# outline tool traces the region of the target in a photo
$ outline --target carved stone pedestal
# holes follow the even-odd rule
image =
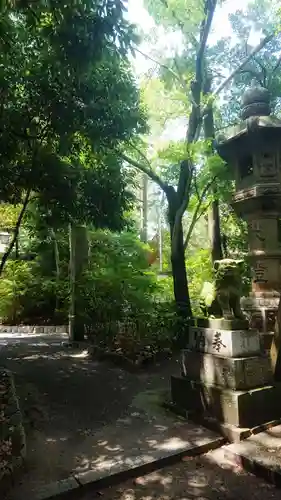
[[[271,292],[267,292],[260,294],[251,293],[249,297],[243,297],[241,300],[241,308],[247,316],[249,320],[250,328],[258,330],[260,332],[261,340],[261,349],[268,352],[270,349],[274,331],[277,312],[280,297],[279,293],[273,291]]]
[[[210,418],[216,421],[223,432],[231,440],[236,441],[239,434],[245,433],[245,428],[249,429],[266,423],[281,418],[281,384],[274,383],[270,361],[269,357],[261,353],[259,332],[255,330],[238,328],[246,324],[236,319],[235,329],[233,322],[225,320],[205,320],[204,327],[200,326],[191,326],[187,346],[182,352],[182,371],[181,376],[174,376],[171,381],[172,401],[175,409],[194,418],[198,417]]]

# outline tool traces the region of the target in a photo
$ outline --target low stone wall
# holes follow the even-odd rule
[[[33,334],[40,334],[42,333],[51,334],[58,333],[56,334],[67,333],[68,331],[68,325],[54,326],[51,325],[47,326],[25,325],[15,325],[11,326],[7,325],[0,325],[0,334],[9,333],[22,334],[26,333]]]
[[[9,488],[15,474],[19,469],[23,463],[26,453],[26,443],[22,417],[16,392],[12,373],[4,368],[0,368],[0,488],[1,492]]]

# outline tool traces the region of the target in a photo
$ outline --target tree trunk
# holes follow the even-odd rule
[[[58,243],[54,229],[51,229],[52,239],[53,237],[54,249],[55,264],[56,270],[56,280],[57,290],[58,290],[60,279],[60,256]],[[56,310],[58,310],[60,305],[59,302],[58,295],[56,295]]]
[[[141,196],[142,200],[141,217],[141,240],[146,243],[147,243],[148,239],[148,178],[147,174],[144,173],[142,176],[142,181]]]
[[[172,240],[174,232],[174,227],[177,210],[178,208],[177,195],[173,188],[167,193],[168,210],[171,244],[171,263],[173,280],[174,296],[178,310],[181,316],[188,317],[192,317],[192,312],[189,291],[186,269],[185,258],[184,238],[183,231],[182,222],[180,222],[179,230],[177,233],[177,241],[173,244]]]
[[[217,196],[217,192],[216,187],[214,182],[212,189],[214,199],[209,210],[208,217],[208,225],[209,235],[211,246],[211,250],[212,262],[214,263],[215,260],[219,260],[223,258],[222,247],[222,243],[220,226],[219,203]],[[205,140],[213,140],[215,135],[214,126],[213,108],[211,104],[210,104],[204,117],[204,134]],[[206,77],[204,88],[204,94],[207,95],[211,92],[211,78]],[[210,154],[210,149],[208,148],[207,154]],[[213,145],[211,148],[211,153],[213,153]]]
[[[219,204],[218,200],[216,198],[216,188],[217,187],[213,186],[213,193],[214,199],[209,210],[208,217],[208,223],[209,235],[211,246],[211,252],[212,262],[214,263],[215,260],[219,260],[223,258],[222,247],[222,243],[220,227]]]
[[[177,246],[177,252],[173,251],[171,254],[171,260],[173,280],[174,294],[176,303],[179,311],[181,315],[188,317],[192,317],[192,312],[189,294],[188,282],[187,277],[185,259],[185,253],[183,237],[183,229],[181,224],[178,237]],[[170,229],[172,234],[173,230],[173,226],[171,224]]]
[[[17,240],[21,224],[25,214],[28,205],[30,200],[31,189],[29,188],[26,193],[25,196],[22,208],[21,209],[19,216],[16,223],[13,236],[6,252],[3,254],[0,265],[0,276],[1,276],[6,263],[12,251]]]

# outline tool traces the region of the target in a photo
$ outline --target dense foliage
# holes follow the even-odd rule
[[[128,209],[127,181],[121,171],[122,163],[112,151],[120,142],[129,140],[134,134],[144,129],[145,121],[140,110],[138,93],[127,57],[131,42],[134,38],[132,28],[124,19],[122,2],[77,2],[12,2],[2,11],[0,38],[0,78],[1,94],[0,117],[0,139],[2,145],[0,155],[0,199],[16,204],[24,200],[26,205],[35,198],[42,215],[51,226],[58,226],[70,220],[81,221],[90,220],[98,226],[108,226],[119,230],[123,223],[123,212]]]
[[[176,320],[172,304],[172,292],[170,278],[158,280],[157,275],[150,269],[148,263],[149,247],[140,242],[134,233],[125,232],[118,234],[100,231],[90,231],[90,257],[88,265],[79,283],[77,292],[79,312],[83,317],[87,332],[95,344],[122,349],[126,354],[135,355],[148,346],[154,351],[166,347],[171,348],[177,333],[174,328]],[[68,255],[67,234],[61,231],[58,240],[60,255],[60,275],[58,280],[55,271],[55,260],[54,249],[50,241],[38,242],[37,251],[40,250],[36,259],[30,262],[10,260],[0,281],[0,315],[6,323],[50,324],[59,323],[66,324],[68,320],[69,287],[68,270]]]
[[[240,120],[240,97],[252,80],[270,89],[276,114],[280,112],[280,37],[276,14],[277,1],[254,0],[242,11],[232,12],[229,17],[233,36],[213,38],[212,27],[224,3],[208,0],[197,3],[192,0],[145,1],[145,5],[155,22],[153,29],[143,37],[149,50],[144,59],[152,64],[149,72],[142,74],[139,83],[142,104],[129,60],[129,54],[139,51],[134,29],[124,18],[124,2],[83,0],[64,2],[57,0],[51,2],[28,2],[18,1],[2,3],[0,71],[1,96],[0,113],[0,136],[2,147],[0,153],[0,191],[2,228],[14,228],[18,223],[23,200],[27,201],[17,240],[17,251],[11,254],[0,283],[0,315],[7,322],[67,322],[69,303],[69,247],[68,224],[86,224],[90,229],[90,259],[76,286],[76,304],[89,334],[100,345],[123,350],[134,356],[145,347],[173,345],[175,332],[180,332],[173,303],[188,316],[199,314],[198,299],[203,282],[212,280],[212,232],[215,227],[223,255],[232,258],[243,257],[247,251],[246,225],[235,216],[230,204],[234,187],[230,171],[214,150],[213,137],[219,130]],[[142,243],[135,232],[138,219],[133,191],[138,194],[145,175],[149,177],[151,199],[143,200],[142,217],[160,208],[162,219],[150,248]],[[254,48],[249,37],[258,32],[266,42],[229,81],[225,79]],[[246,294],[250,281],[250,270],[246,268],[243,285]],[[148,266],[151,247],[156,257],[152,267]],[[145,123],[144,108],[148,117],[149,135]],[[144,223],[147,234],[151,220]],[[165,275],[158,275],[159,266]]]

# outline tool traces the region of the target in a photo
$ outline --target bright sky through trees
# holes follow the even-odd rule
[[[250,0],[225,0],[222,7],[217,8],[213,23],[213,29],[209,39],[209,43],[215,43],[217,40],[230,34],[232,30],[228,19],[228,15],[239,10],[245,10]],[[154,21],[143,6],[143,0],[128,0],[128,16],[131,22],[139,26],[142,32],[146,34],[155,26]],[[159,49],[161,52],[161,47],[168,51],[177,48],[180,52],[181,44],[181,37],[180,33],[169,36],[163,33],[163,37],[159,36]],[[180,139],[184,137],[186,132],[186,125],[181,118],[178,123],[172,125],[174,127],[167,127],[164,133],[166,139]],[[154,66],[152,62],[138,52],[133,62],[137,76],[141,76]],[[260,33],[251,33],[248,43],[252,45],[257,45],[260,40]],[[149,55],[152,48],[147,42],[143,42],[140,47],[142,52]],[[233,35],[233,44],[236,40]]]
[[[238,42],[232,31],[230,23],[228,18],[229,14],[234,13],[238,10],[246,10],[250,0],[224,0],[222,7],[217,7],[213,22],[213,28],[209,38],[209,44],[215,43],[221,38],[226,37],[232,34],[234,44]],[[153,45],[147,41],[143,41],[139,48],[145,54],[152,56],[157,60],[162,59],[156,55],[163,53],[167,56],[171,52],[180,52],[183,46],[181,33],[172,33],[168,35],[159,26],[157,29],[158,39],[157,46]],[[140,28],[140,32],[147,36],[155,26],[154,21],[143,6],[143,0],[128,0],[128,19]],[[187,121],[188,117],[185,120],[182,116],[177,119],[174,119],[172,124],[168,122],[158,140],[168,141],[172,140],[176,141],[184,138],[186,134]],[[133,63],[137,76],[141,78],[147,71],[155,69],[155,64],[137,51]],[[249,35],[248,44],[255,46],[260,42],[261,33],[254,32]],[[148,231],[151,237],[155,230],[153,222],[149,220],[148,225]],[[150,188],[151,193],[155,191],[155,187],[153,184]],[[227,76],[228,70],[222,72]],[[148,218],[151,219],[152,214],[150,213]],[[153,144],[153,137],[150,138]]]
[[[226,0],[222,7],[217,8],[213,23],[213,31],[209,38],[209,42],[214,42],[221,38],[231,34],[231,27],[228,19],[228,15],[238,10],[245,10],[250,0]],[[144,33],[148,33],[154,25],[154,21],[143,6],[143,0],[128,0],[128,16],[131,21],[139,26]],[[141,54],[136,54],[135,65],[137,74],[142,74],[152,67],[152,64],[149,60],[144,58]],[[249,44],[257,45],[260,40],[260,33],[252,33],[249,39]],[[180,44],[180,36],[173,35],[170,40],[171,46]],[[143,43],[140,49],[145,53],[149,53],[149,44]],[[163,43],[167,44],[167,35],[163,39]]]

